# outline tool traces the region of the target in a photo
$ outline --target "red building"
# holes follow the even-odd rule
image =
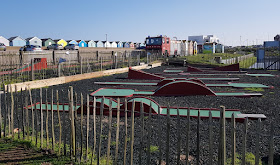
[[[167,57],[170,53],[170,38],[166,36],[160,36],[162,35],[155,37],[150,37],[150,36],[146,38],[146,48],[147,52],[154,52],[158,51],[163,55],[167,55]]]

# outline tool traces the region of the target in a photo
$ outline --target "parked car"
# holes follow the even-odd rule
[[[47,50],[63,50],[64,49],[62,45],[58,44],[53,44],[48,46],[47,45]]]
[[[66,50],[68,49],[71,50],[79,50],[79,46],[74,44],[69,44],[63,48]]]
[[[42,51],[42,50],[41,46],[35,45],[26,45],[22,47],[18,50],[23,51]]]
[[[6,48],[5,44],[1,43],[0,44],[0,50],[6,51]]]

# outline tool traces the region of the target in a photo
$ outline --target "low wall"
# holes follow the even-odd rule
[[[96,72],[88,73],[77,75],[61,77],[48,79],[40,80],[25,82],[21,83],[11,84],[11,87],[12,91],[15,91],[15,86],[17,86],[17,91],[20,91],[22,87],[23,90],[28,89],[41,88],[43,87],[56,85],[78,81],[82,80],[87,79],[95,78],[104,76],[128,72],[128,67],[125,68],[123,68],[108,70]],[[144,65],[131,67],[134,69],[138,70],[147,68],[149,66],[146,64]],[[161,63],[152,64],[152,67],[156,67],[161,66]],[[10,85],[6,85],[5,88],[7,89]]]

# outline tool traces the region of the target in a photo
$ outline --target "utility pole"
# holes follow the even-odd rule
[[[106,35],[106,39],[105,46],[107,50],[107,33]]]

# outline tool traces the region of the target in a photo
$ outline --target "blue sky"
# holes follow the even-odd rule
[[[200,35],[215,34],[220,38],[221,42],[227,45],[240,45],[240,35],[242,45],[252,44],[258,42],[259,45],[264,40],[273,40],[273,37],[280,32],[279,0],[178,0],[143,0],[139,1],[127,0],[49,0],[45,1],[37,0],[1,0],[0,36],[9,37],[20,35],[24,38],[37,35],[40,39],[49,37],[54,39],[61,38],[66,39],[105,40],[105,34],[108,34],[108,41],[114,41],[118,40],[125,41],[143,42],[146,36],[166,35],[172,38],[185,39],[190,35]]]

